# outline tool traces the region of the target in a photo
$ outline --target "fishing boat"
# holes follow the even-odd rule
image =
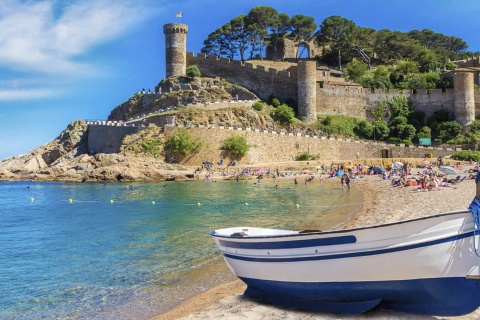
[[[210,232],[230,269],[247,285],[245,295],[266,300],[276,305],[343,313],[362,313],[376,307],[420,314],[454,316],[470,313],[480,305],[480,258],[477,252],[480,240],[475,215],[469,210],[443,213],[400,222],[362,228],[332,231],[298,231],[243,227],[237,227],[214,230]]]

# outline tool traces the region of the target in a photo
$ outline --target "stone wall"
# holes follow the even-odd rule
[[[403,96],[409,98],[413,101],[416,111],[421,111],[425,113],[427,118],[439,110],[448,110],[453,117],[454,113],[454,96],[453,89],[415,90],[402,90],[392,89],[387,92],[383,90],[376,90],[372,91],[361,87],[338,84],[316,84],[316,114],[342,114],[371,120],[369,109],[378,107],[378,102],[398,96]],[[205,76],[225,78],[229,82],[236,83],[249,89],[263,99],[267,99],[271,94],[283,100],[291,97],[299,102],[297,86],[297,67],[293,66],[288,67],[289,72],[248,62],[232,61],[228,59],[213,57],[206,58],[205,54],[199,54],[195,57],[192,53],[187,53],[187,65],[196,64]],[[475,89],[475,113],[480,116],[480,89]],[[319,71],[317,68],[317,79]]]
[[[196,57],[191,52],[187,52],[187,66],[196,65],[200,70],[203,76],[210,77],[218,77],[226,79],[229,82],[234,83],[247,88],[265,101],[272,94],[284,101],[289,98],[297,99],[296,72],[296,67],[294,72],[290,72],[271,68],[266,69],[264,66],[256,66],[248,62],[244,63],[224,58],[219,59],[215,56],[211,56],[207,58],[205,54],[198,53]]]
[[[140,129],[140,127],[132,125],[127,125],[119,123],[114,122],[110,123],[102,122],[96,123],[89,123],[88,128],[88,147],[89,153],[92,149],[96,153],[117,153],[125,136],[131,134],[138,132]]]
[[[421,158],[428,154],[433,154],[433,157],[452,155],[455,151],[450,149],[427,147],[403,147],[377,142],[370,141],[336,140],[332,138],[303,136],[299,134],[285,133],[274,133],[267,131],[251,130],[235,130],[231,128],[190,127],[189,129],[193,137],[203,143],[200,151],[182,160],[181,164],[197,166],[207,160],[215,163],[222,159],[229,163],[232,159],[221,149],[226,139],[231,136],[236,135],[244,136],[250,146],[248,154],[239,161],[240,164],[282,162],[294,161],[300,153],[307,153],[320,156],[318,161],[354,159],[358,151],[361,159],[378,158],[384,157],[388,154],[388,158]],[[165,127],[166,140],[178,127]]]

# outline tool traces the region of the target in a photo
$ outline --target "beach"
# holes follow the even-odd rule
[[[467,209],[475,194],[475,182],[471,179],[467,179],[460,183],[427,191],[421,190],[418,186],[398,187],[392,187],[392,180],[383,180],[378,174],[354,180],[351,184],[352,188],[360,188],[364,193],[363,209],[354,219],[339,227],[341,229],[375,225],[405,220],[437,213]],[[374,319],[456,319],[468,320],[480,319],[480,308],[469,314],[455,317],[425,316],[386,310],[374,310],[358,315],[339,314],[277,307],[242,295],[246,287],[239,279],[216,287],[196,296],[170,311],[151,320],[190,319],[210,319],[217,318],[234,320],[235,319]],[[468,176],[467,170],[474,166],[464,166],[459,171],[462,176]],[[416,175],[424,169],[412,169],[412,174]],[[317,181],[313,183],[321,183]]]

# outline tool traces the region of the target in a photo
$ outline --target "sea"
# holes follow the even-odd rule
[[[0,319],[149,319],[214,286],[234,279],[217,251],[209,232],[214,229],[237,226],[261,227],[299,230],[304,229],[332,229],[350,219],[362,209],[363,193],[353,187],[348,191],[342,191],[340,184],[314,182],[295,185],[293,181],[260,181],[260,183],[227,181],[210,182],[200,181],[191,182],[123,183],[72,183],[24,181],[0,182]]]

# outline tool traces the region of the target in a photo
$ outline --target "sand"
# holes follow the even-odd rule
[[[353,315],[337,314],[314,311],[309,311],[277,307],[242,295],[246,286],[240,279],[209,290],[187,301],[178,307],[166,313],[154,318],[154,320],[181,319],[248,319],[252,320],[269,319],[425,319],[480,319],[480,308],[469,314],[457,317],[443,317],[427,316],[384,310],[373,310],[361,315]],[[361,188],[364,192],[364,210],[357,217],[340,228],[352,228],[394,222],[438,213],[466,209],[475,195],[475,185],[474,180],[465,180],[459,184],[433,191],[418,191],[416,186],[404,187],[392,187],[390,180],[383,180],[378,176],[368,176],[363,179],[353,181],[352,188]],[[463,172],[472,167],[467,166],[461,170],[462,176],[469,174]],[[421,170],[414,169],[412,173],[416,174]]]

